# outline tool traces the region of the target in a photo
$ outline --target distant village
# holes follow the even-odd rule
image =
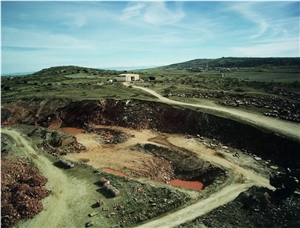
[[[178,70],[187,70],[191,72],[214,72],[212,71],[217,72],[223,73],[232,72],[237,72],[240,70],[236,67],[229,68],[221,67],[209,67],[208,65],[205,67],[197,67],[181,68],[179,66]]]

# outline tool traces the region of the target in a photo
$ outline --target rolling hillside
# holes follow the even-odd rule
[[[296,57],[276,58],[277,57],[267,58],[248,58],[250,57],[245,58],[233,57],[221,57],[223,58],[213,59],[197,59],[184,62],[180,63],[173,64],[165,66],[159,67],[161,69],[184,69],[200,67],[206,67],[207,65],[210,67],[229,67],[227,68],[234,67],[255,67],[278,66],[300,66],[300,58]]]

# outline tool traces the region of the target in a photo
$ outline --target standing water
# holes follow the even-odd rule
[[[174,186],[177,186],[189,188],[195,190],[201,190],[203,186],[203,184],[201,182],[197,181],[189,181],[177,180],[174,180],[170,181],[170,184]]]

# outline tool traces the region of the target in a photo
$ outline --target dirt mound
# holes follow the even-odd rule
[[[43,206],[40,200],[41,200],[50,195],[51,191],[48,190],[44,187],[48,180],[45,177],[38,174],[38,169],[33,167],[30,163],[28,159],[21,157],[14,156],[14,155],[9,153],[5,153],[6,156],[2,155],[1,159],[1,220],[2,226],[7,227],[14,225],[18,221],[22,219],[28,219],[32,218],[36,215],[43,210]]]
[[[107,129],[95,128],[90,131],[96,133],[101,137],[101,139],[102,141],[106,143],[112,143],[116,144],[124,142],[133,136],[127,134],[123,132],[118,131],[111,129]]]

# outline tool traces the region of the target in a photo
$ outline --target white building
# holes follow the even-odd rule
[[[118,75],[116,78],[115,76],[115,81],[118,82],[126,82],[135,81],[139,80],[139,74],[122,74]]]

